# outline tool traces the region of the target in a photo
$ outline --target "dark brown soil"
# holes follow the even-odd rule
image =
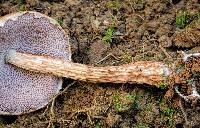
[[[165,63],[171,63],[181,58],[177,52],[181,50],[186,50],[190,52],[194,52],[200,51],[200,20],[194,19],[189,25],[184,28],[179,28],[176,23],[176,18],[182,11],[187,11],[188,15],[193,16],[200,13],[200,0],[0,0],[0,16],[15,12],[22,10],[37,11],[56,19],[58,21],[69,36],[72,52],[72,58],[74,62],[98,66],[115,65],[119,65],[136,61],[147,60],[161,61]],[[4,116],[0,117],[0,127],[5,128],[13,128],[17,127],[28,128],[58,127],[65,128],[105,128],[109,127],[118,128],[160,128],[175,127],[179,128],[186,127],[200,127],[200,115],[199,102],[194,103],[186,102],[174,93],[174,83],[167,88],[151,88],[147,85],[113,84],[95,84],[77,81],[58,97],[52,107],[51,102],[47,107],[32,113],[15,117],[11,116],[7,117]],[[177,61],[177,72],[182,71],[178,73],[172,79],[181,86],[181,91],[185,94],[189,94],[190,89],[187,84],[188,80],[194,77],[199,81],[199,58],[195,58],[186,63]],[[107,29],[111,29],[113,33],[111,40],[106,42],[104,39]],[[64,79],[63,89],[73,82],[73,80]],[[197,90],[200,88],[198,83]]]

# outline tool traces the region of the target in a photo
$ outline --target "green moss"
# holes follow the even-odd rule
[[[167,123],[168,127],[173,127],[173,122],[174,124],[173,120],[173,116],[175,111],[172,109],[171,105],[172,104],[163,99],[162,98],[159,104],[160,108],[160,115],[164,117],[167,117]]]
[[[106,3],[106,7],[109,9],[119,9],[120,5],[119,1],[117,0],[113,0],[115,1],[109,1]]]
[[[23,4],[24,5],[20,5],[19,10],[21,11],[25,11],[26,10],[26,6]]]
[[[60,17],[56,18],[56,21],[62,26],[64,21],[63,17]]]
[[[100,120],[95,123],[95,128],[103,128],[103,124]]]
[[[136,95],[127,93],[121,93],[123,94],[116,93],[113,97],[114,105],[114,109],[118,112],[126,111],[127,110],[131,108],[133,106],[138,106],[136,105],[135,105],[135,101]]]
[[[195,22],[200,20],[200,13],[197,13],[193,15],[190,15],[185,11],[181,13],[176,16],[176,26],[182,29],[182,28],[189,27]]]
[[[25,11],[26,9],[26,5],[25,7],[26,1],[24,0],[18,0],[19,10],[20,11]]]
[[[189,26],[190,21],[190,17],[188,13],[184,11],[184,12],[181,13],[176,16],[176,26],[182,29],[183,28],[185,28],[188,24]]]
[[[157,84],[156,87],[160,88],[161,89],[166,89],[168,85],[166,82],[161,82]]]
[[[135,125],[135,128],[149,128],[149,126],[148,125],[141,122],[137,122]]]
[[[121,60],[122,62],[126,62],[129,63],[133,61],[133,59],[132,55],[128,54],[124,54],[126,55],[123,55]]]

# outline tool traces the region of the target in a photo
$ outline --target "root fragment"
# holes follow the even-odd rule
[[[181,93],[178,88],[178,86],[175,86],[175,90],[178,95],[186,101],[188,102],[189,101],[193,101],[193,102],[200,99],[200,96],[198,92],[197,91],[196,85],[196,81],[193,80],[191,86],[192,86],[192,90],[191,94],[186,96]]]

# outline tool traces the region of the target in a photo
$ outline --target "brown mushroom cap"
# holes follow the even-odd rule
[[[9,64],[5,63],[4,59],[7,52],[12,49],[22,52],[27,52],[32,54],[43,55],[47,55],[53,57],[60,58],[66,60],[71,61],[71,54],[68,39],[66,35],[60,26],[56,22],[56,21],[42,14],[35,12],[19,12],[13,14],[7,15],[0,19],[0,115],[18,115],[37,110],[47,105],[51,98],[58,92],[60,88],[62,83],[62,79],[49,74],[43,74],[26,71]]]

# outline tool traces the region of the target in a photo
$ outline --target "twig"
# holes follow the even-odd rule
[[[50,128],[52,126],[53,122],[53,121],[55,118],[54,107],[56,98],[60,95],[61,95],[66,92],[69,88],[70,87],[76,83],[76,81],[73,82],[67,86],[64,90],[55,95],[50,101],[51,102],[50,113],[50,118],[49,123],[47,127],[48,128]]]
[[[186,54],[185,52],[181,51],[181,52],[183,56],[183,60],[186,62],[187,61],[192,57],[199,57],[200,55],[200,53],[198,53]]]
[[[185,124],[188,125],[191,123],[188,121],[187,115],[184,109],[182,102],[182,101],[179,97],[179,106],[183,115],[183,116],[185,120]]]
[[[109,53],[109,54],[104,57],[104,58],[97,62],[95,63],[98,64],[105,60],[109,57],[111,56],[112,57],[116,60],[118,60],[117,57],[116,57],[111,53]]]
[[[172,59],[171,54],[170,56],[168,52],[167,54],[167,52],[160,44],[159,47],[165,55],[167,58]]]

